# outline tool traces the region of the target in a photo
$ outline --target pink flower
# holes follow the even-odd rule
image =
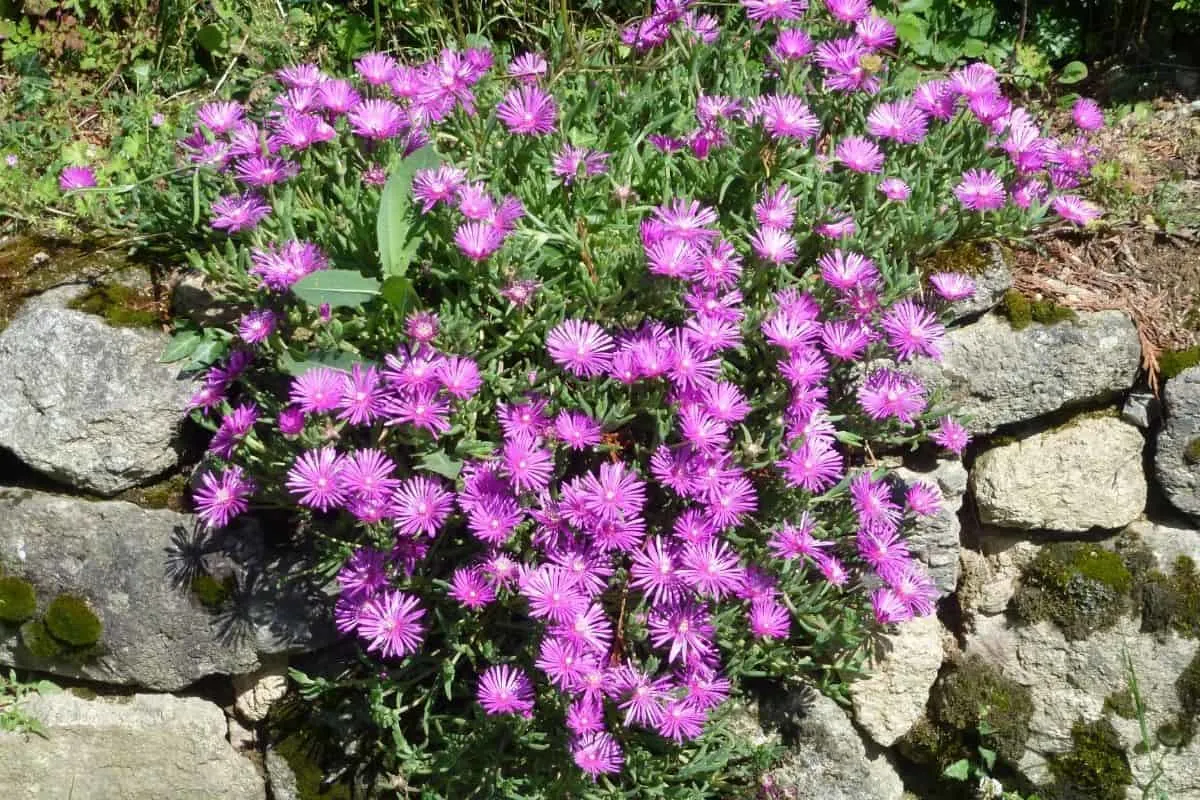
[[[1105,126],[1104,113],[1097,102],[1089,98],[1079,98],[1073,106],[1073,118],[1076,125],[1083,131],[1092,132],[1099,130]]]
[[[588,321],[571,319],[559,324],[547,336],[547,349],[552,360],[574,375],[587,378],[599,376],[607,370],[611,362],[614,344],[612,338],[600,326]]]
[[[1006,192],[998,175],[993,170],[971,169],[963,173],[962,180],[954,189],[954,194],[966,209],[978,211],[996,210],[1005,206]]]
[[[1051,206],[1058,215],[1068,221],[1083,226],[1088,224],[1101,216],[1102,212],[1099,207],[1076,195],[1067,194],[1053,197],[1051,201]]]
[[[417,651],[422,644],[424,632],[419,621],[426,615],[416,598],[395,590],[385,589],[379,595],[365,603],[359,614],[357,628],[359,636],[368,642],[368,652],[378,652],[383,658],[402,658]]]
[[[850,136],[839,142],[835,150],[835,157],[848,168],[854,172],[867,173],[877,173],[881,171],[886,157],[877,145],[864,137]]]
[[[525,135],[542,135],[552,132],[555,128],[557,116],[557,108],[552,96],[534,84],[526,84],[507,93],[496,109],[496,115],[505,125],[511,133]]]

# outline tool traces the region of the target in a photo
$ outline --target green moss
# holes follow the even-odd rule
[[[153,298],[147,298],[141,292],[119,284],[102,284],[92,287],[68,304],[70,308],[103,317],[111,325],[119,327],[151,327],[160,323],[159,315],[155,309]]]
[[[1176,631],[1181,636],[1200,639],[1200,573],[1190,557],[1181,554],[1172,565],[1172,573],[1168,576],[1156,570],[1149,571],[1139,582],[1136,593],[1142,619],[1142,629],[1148,632]]]
[[[1196,729],[1195,718],[1182,714],[1178,714],[1159,725],[1155,732],[1156,737],[1159,743],[1166,747],[1175,748],[1187,747],[1195,737]],[[1144,751],[1144,747],[1139,742],[1139,751]]]
[[[1032,300],[1016,289],[1009,289],[1005,294],[1000,306],[1000,311],[1009,321],[1013,330],[1023,330],[1034,322],[1049,325],[1070,321],[1077,321],[1077,314],[1071,309],[1060,305],[1049,299]]]
[[[1072,750],[1051,758],[1049,766],[1055,781],[1048,795],[1052,798],[1087,798],[1091,800],[1124,800],[1127,787],[1132,784],[1133,777],[1128,760],[1115,729],[1106,718],[1089,723],[1078,721],[1072,727]]]
[[[1120,554],[1090,543],[1066,542],[1050,544],[1042,549],[1023,574],[1021,586],[1014,596],[1011,609],[1018,618],[1031,622],[1052,620],[1069,639],[1082,639],[1093,631],[1111,627],[1129,605],[1129,593],[1133,584],[1132,576]]]
[[[1127,688],[1110,693],[1105,699],[1103,709],[1106,713],[1112,713],[1124,719],[1133,719],[1136,715],[1136,708],[1132,692]]]
[[[1078,316],[1074,310],[1058,304],[1048,299],[1044,299],[1031,302],[1031,309],[1033,321],[1047,325],[1057,324],[1063,322],[1074,322],[1078,320]]]
[[[1176,692],[1182,708],[1185,713],[1193,717],[1200,716],[1200,652],[1199,650],[1177,680],[1175,684]]]
[[[193,579],[191,585],[192,592],[203,606],[211,610],[220,610],[232,594],[235,587],[233,577],[230,576],[221,581],[207,574],[200,574]]]
[[[20,627],[21,643],[35,657],[43,659],[55,659],[63,654],[63,646],[50,633],[43,619],[29,620]]]
[[[189,476],[185,473],[179,473],[152,485],[128,489],[117,495],[117,499],[127,501],[147,509],[169,509],[177,511],[186,511],[186,501],[189,485]]]
[[[1183,350],[1167,351],[1160,354],[1158,358],[1159,374],[1164,378],[1172,378],[1184,371],[1200,363],[1200,345]]]
[[[36,597],[33,587],[28,582],[14,576],[0,577],[0,622],[18,624],[30,619],[36,612]]]
[[[296,779],[297,793],[299,800],[352,800],[350,788],[342,783],[323,785],[324,773],[300,735],[291,735],[273,745],[273,749],[286,760]]]
[[[52,601],[45,615],[46,627],[53,636],[61,642],[74,647],[84,648],[94,645],[98,642],[102,632],[102,625],[99,619],[83,599],[69,595],[60,595]]]
[[[1185,446],[1183,456],[1185,461],[1188,465],[1193,466],[1200,464],[1200,436],[1191,439]]]
[[[980,275],[993,265],[992,257],[984,248],[974,242],[956,242],[945,246],[920,261],[918,266],[923,274],[928,275],[940,272],[956,272],[972,275]]]

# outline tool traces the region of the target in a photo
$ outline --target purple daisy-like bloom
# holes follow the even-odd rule
[[[715,380],[720,371],[721,363],[719,359],[704,356],[691,340],[686,330],[676,330],[672,335],[669,347],[669,363],[667,369],[667,374],[673,385],[678,391],[698,390]]]
[[[935,608],[935,603],[939,595],[937,585],[917,562],[911,562],[888,575],[886,579],[895,594],[905,606],[913,617],[921,617],[933,615]]]
[[[922,83],[913,89],[913,100],[917,107],[931,115],[932,117],[941,121],[949,121],[957,111],[957,95],[951,88],[948,80],[937,79]]]
[[[871,373],[859,388],[858,393],[859,404],[871,419],[881,420],[893,417],[906,424],[913,424],[915,417],[925,409],[926,397],[924,386],[915,378],[887,369],[880,369]]]
[[[777,265],[784,265],[794,260],[796,255],[796,240],[785,230],[773,227],[762,227],[751,237],[750,242],[756,254],[762,259]]]
[[[615,774],[620,772],[624,763],[624,755],[618,742],[608,732],[598,731],[584,734],[574,741],[571,747],[572,758],[579,768],[594,779],[602,774]]]
[[[1058,215],[1068,221],[1081,226],[1086,225],[1102,216],[1102,212],[1099,207],[1077,195],[1067,194],[1055,196],[1051,200],[1051,206]]]
[[[877,622],[883,625],[907,621],[912,618],[912,612],[891,587],[881,587],[871,592],[871,601],[874,615]]]
[[[346,373],[332,368],[318,366],[293,379],[288,399],[303,411],[309,413],[321,413],[331,411],[339,407],[344,390]]]
[[[602,425],[582,412],[563,410],[555,417],[554,428],[556,436],[573,450],[584,450],[602,442]]]
[[[388,585],[387,556],[383,551],[368,547],[356,550],[337,573],[336,579],[342,596],[360,601],[364,601],[373,596]]]
[[[277,420],[277,425],[281,433],[285,436],[294,436],[298,435],[303,431],[305,424],[305,415],[303,411],[297,407],[290,406],[280,410]]]
[[[983,62],[975,62],[955,71],[949,76],[949,89],[959,95],[968,99],[986,95],[1001,95],[1001,89],[999,83],[997,70],[990,65]]]
[[[815,138],[820,131],[820,122],[801,98],[789,95],[772,95],[760,98],[754,104],[753,111],[767,133],[773,138],[778,139],[789,138],[807,142]]]
[[[376,86],[387,85],[395,75],[398,65],[394,58],[384,53],[372,52],[364,55],[355,62],[355,70],[366,83]]]
[[[399,485],[400,481],[392,476],[396,469],[395,462],[382,451],[375,449],[360,449],[343,458],[339,476],[342,487],[351,499],[369,499],[380,505],[385,504],[391,494]]]
[[[368,99],[361,102],[347,114],[347,118],[354,133],[366,139],[379,140],[391,139],[406,131],[409,126],[408,116],[403,108],[391,101],[380,99]]]
[[[604,712],[603,705],[599,699],[592,697],[581,697],[570,704],[566,716],[566,725],[569,730],[578,737],[601,732],[605,730]],[[588,672],[594,676],[599,670],[597,666],[593,664]],[[576,683],[582,678],[576,678]],[[581,674],[586,671],[580,670]]]
[[[611,154],[588,148],[575,146],[565,143],[562,148],[555,156],[552,162],[551,171],[562,178],[565,185],[572,185],[580,176],[591,177],[602,174],[607,173],[607,160]]]
[[[245,314],[238,320],[238,336],[248,344],[257,344],[268,338],[275,330],[279,316],[271,309],[256,309]]]
[[[275,98],[275,103],[285,111],[289,110],[299,113],[310,113],[321,109],[320,97],[317,87],[304,87],[291,89]]]
[[[225,416],[209,445],[209,451],[214,453],[227,460],[232,458],[234,449],[251,430],[258,420],[259,416],[258,409],[254,402],[240,404]]]
[[[821,329],[817,322],[780,310],[767,318],[760,327],[765,338],[770,344],[780,347],[789,353],[808,347],[821,335]]]
[[[877,188],[890,200],[896,202],[904,202],[908,200],[911,195],[911,189],[907,183],[900,179],[892,177],[893,178],[886,178],[880,182]]]
[[[1104,114],[1098,103],[1090,98],[1080,98],[1075,102],[1072,112],[1074,121],[1077,127],[1084,131],[1091,132],[1097,131],[1103,128],[1105,123]]]
[[[546,343],[548,353],[554,362],[575,376],[589,378],[596,377],[607,371],[611,363],[614,340],[598,325],[589,321],[570,319],[559,324],[548,333]]]
[[[672,278],[684,278],[693,273],[700,267],[700,251],[688,241],[675,237],[668,237],[645,248],[651,274]]]
[[[529,601],[529,615],[537,619],[547,619],[553,622],[568,623],[574,619],[576,613],[587,606],[586,598],[577,590],[575,577],[563,569],[552,566],[544,566],[523,575],[520,582],[520,592]]]
[[[811,37],[806,31],[799,29],[782,29],[778,32],[776,40],[771,49],[772,54],[778,61],[799,61],[809,56],[813,51],[814,43]]]
[[[869,472],[862,472],[853,478],[850,485],[851,502],[860,523],[863,528],[896,530],[903,513],[899,506],[891,500],[892,489],[888,483],[875,480]]]
[[[589,473],[583,480],[584,499],[587,509],[601,521],[617,521],[638,515],[644,506],[646,498],[646,484],[638,475],[622,462],[601,463],[598,473]]]
[[[91,167],[69,166],[63,169],[60,174],[58,184],[61,191],[66,192],[97,187],[97,182]]]
[[[272,209],[258,194],[250,192],[239,195],[227,195],[219,197],[211,206],[213,217],[209,225],[215,229],[222,229],[231,234],[254,227],[271,213]]]
[[[938,429],[930,434],[930,439],[943,448],[960,455],[969,443],[971,438],[966,428],[952,417],[947,416],[940,419]]]
[[[473,610],[479,610],[485,607],[496,599],[496,592],[494,588],[487,580],[482,570],[477,567],[457,568],[452,575],[449,596],[466,608]]]
[[[823,41],[819,44],[813,58],[823,70],[824,88],[833,91],[844,93],[864,92],[871,93],[878,91],[880,84],[879,78],[871,71],[864,68],[864,57],[871,55],[871,51],[861,39],[855,36]]]
[[[540,282],[533,280],[517,280],[512,282],[500,291],[500,295],[517,308],[524,308],[528,307],[537,291],[541,286]]]
[[[316,245],[308,242],[288,241],[281,245],[271,244],[265,249],[255,249],[251,251],[251,264],[250,273],[258,276],[264,287],[277,291],[284,291],[301,279],[313,272],[328,269],[328,260]]]
[[[360,638],[368,643],[366,650],[377,653],[384,658],[402,658],[417,651],[422,644],[424,633],[420,620],[426,615],[417,598],[395,590],[385,589],[379,595],[365,603],[359,615],[357,628]]]
[[[702,734],[704,724],[707,719],[706,713],[688,698],[680,700],[676,699],[668,700],[663,709],[662,715],[656,728],[661,735],[671,739],[680,744],[687,740],[698,738]]]
[[[448,401],[439,395],[437,388],[433,386],[423,386],[402,393],[399,397],[388,397],[385,401],[384,414],[389,417],[388,425],[408,424],[417,428],[427,430],[436,438],[450,430],[451,424],[447,418],[450,408]]]
[[[834,17],[842,22],[855,23],[866,18],[871,11],[871,0],[825,0],[825,6]]]
[[[512,134],[527,135],[543,135],[551,132],[555,129],[557,116],[557,107],[552,96],[535,84],[527,84],[507,92],[496,109],[496,115]]]
[[[797,525],[785,524],[777,531],[773,532],[768,542],[768,547],[776,557],[787,560],[803,558],[814,558],[826,548],[831,547],[833,543],[816,539],[813,535],[815,525],[809,514],[805,511]]]
[[[240,182],[252,187],[262,187],[277,184],[294,177],[299,171],[299,165],[281,158],[272,157],[255,156],[241,159],[235,164],[234,169],[235,176]]]
[[[467,180],[466,171],[449,165],[442,165],[438,167],[417,170],[413,177],[412,192],[413,198],[422,203],[422,213],[427,213],[440,203],[452,203],[460,190],[466,186]]]
[[[318,99],[321,109],[334,115],[345,115],[362,101],[362,97],[349,81],[331,79],[317,87]]]
[[[741,585],[744,571],[740,565],[737,554],[731,550],[725,542],[715,539],[701,544],[688,544],[681,550],[679,575],[693,589],[702,596],[709,596],[718,601],[737,591]]]
[[[505,71],[509,76],[525,82],[535,82],[545,76],[548,72],[548,64],[544,56],[535,52],[521,54],[512,60]]]
[[[748,18],[758,23],[771,21],[794,20],[801,18],[808,5],[808,0],[739,0],[745,9]]]
[[[796,199],[792,195],[787,185],[782,185],[773,192],[764,191],[761,199],[754,205],[753,209],[757,221],[760,226],[772,227],[786,230],[793,226],[796,214]]]
[[[504,471],[518,492],[536,492],[547,488],[551,479],[554,462],[550,451],[540,446],[533,437],[526,435],[518,435],[506,440],[501,452]]]
[[[678,575],[677,549],[661,537],[655,537],[646,542],[642,548],[633,554],[630,567],[630,585],[643,593],[652,604],[666,603],[678,599],[685,589],[685,585]]]
[[[476,393],[482,384],[482,380],[476,362],[469,358],[461,356],[450,356],[439,362],[435,369],[435,373],[444,390],[452,396],[459,399],[468,399]]]
[[[571,642],[559,637],[549,636],[542,641],[535,666],[545,674],[553,685],[565,691],[571,691],[589,670],[595,669],[598,665],[596,659],[582,648]],[[593,717],[589,712],[587,719],[577,717],[572,725],[569,712],[568,726],[578,734],[593,728],[594,724],[591,720],[602,723],[603,714]],[[591,710],[579,709],[576,713],[583,713]]]
[[[893,305],[885,314],[881,326],[886,335],[888,343],[901,359],[912,359],[920,354],[936,360],[941,359],[941,343],[945,334],[945,327],[938,322],[934,315],[911,299],[905,299]]]
[[[907,545],[897,530],[885,528],[863,528],[858,531],[855,538],[857,552],[861,558],[881,576],[891,575],[910,563],[911,556]]]
[[[718,217],[716,210],[695,200],[675,199],[668,205],[656,207],[653,211],[653,220],[659,224],[662,238],[673,237],[695,244],[710,242],[720,236],[719,232],[712,227],[717,223]]]
[[[835,150],[835,158],[852,171],[862,173],[876,173],[881,172],[885,159],[884,153],[875,143],[863,137],[857,136],[849,136],[839,142]]]
[[[210,529],[223,528],[234,518],[245,512],[249,507],[248,499],[256,489],[254,483],[246,477],[240,466],[230,466],[219,475],[209,472],[204,473],[200,479],[200,486],[192,492],[192,500],[200,520]]]
[[[646,138],[655,148],[661,152],[669,154],[680,151],[686,147],[686,143],[683,139],[659,134],[649,134]]]
[[[898,38],[896,30],[890,21],[872,12],[870,15],[857,21],[855,28],[855,32],[858,37],[865,45],[873,50],[885,49],[897,44]]]
[[[962,180],[953,190],[955,195],[965,208],[976,211],[998,210],[1004,206],[1006,198],[1005,189],[998,175],[993,170],[971,169],[963,173]]]
[[[931,275],[929,279],[930,283],[938,295],[947,302],[957,302],[974,296],[976,289],[974,281],[962,273],[942,272]]]
[[[492,225],[481,222],[468,222],[461,225],[456,229],[454,240],[456,245],[464,255],[476,261],[482,261],[498,250],[503,243],[503,234]]]
[[[513,498],[500,495],[486,495],[479,502],[467,507],[468,528],[479,540],[492,545],[501,545],[506,542],[517,525],[524,521],[525,513]]]
[[[366,425],[372,423],[382,415],[387,391],[378,369],[372,365],[354,364],[350,374],[342,373],[343,386],[338,403],[339,412],[337,417],[347,421],[354,425]]]
[[[245,110],[241,104],[235,101],[218,101],[202,105],[197,112],[197,120],[215,135],[223,135],[238,126],[244,118]]]
[[[316,87],[329,79],[315,64],[300,64],[280,69],[276,72],[276,76],[285,87],[292,88]]]
[[[790,485],[818,495],[837,484],[844,472],[844,463],[842,455],[836,450],[833,443],[822,438],[812,438],[807,440],[798,448],[792,451],[782,460],[775,465],[783,472],[785,481]]]
[[[850,237],[856,234],[858,230],[857,224],[852,216],[844,215],[819,224],[814,227],[814,232],[823,237],[833,239],[840,239]]]
[[[306,149],[315,144],[332,140],[337,137],[337,131],[319,115],[295,113],[289,110],[272,121],[273,134],[267,142],[272,151],[286,145],[298,151]]]
[[[702,389],[702,401],[706,410],[715,418],[727,423],[737,423],[743,421],[752,409],[740,388],[734,384],[723,382],[715,382]]]
[[[659,601],[651,608],[647,625],[653,647],[668,651],[668,662],[693,663],[713,653],[715,628],[706,607],[692,601],[678,602]]]
[[[413,536],[420,534],[434,537],[453,509],[453,496],[435,480],[421,476],[415,476],[404,481],[398,486],[391,498],[391,510],[396,530],[402,533]]]
[[[405,332],[412,339],[421,344],[429,344],[435,339],[439,331],[439,320],[435,313],[427,311],[417,311],[410,314],[405,322]]]
[[[331,445],[317,450],[304,452],[298,457],[289,471],[286,486],[302,505],[322,511],[344,504],[346,497],[340,474],[343,464],[343,458]]]
[[[616,688],[622,696],[617,706],[626,713],[625,724],[652,727],[656,725],[661,715],[662,705],[668,697],[669,681],[664,678],[654,679],[631,664],[624,664],[618,671]]]
[[[739,477],[710,491],[707,497],[707,509],[715,525],[720,528],[727,528],[739,526],[745,517],[755,511],[758,505],[757,494],[752,484],[745,477]]]
[[[905,492],[905,503],[909,510],[919,516],[927,517],[936,515],[941,509],[942,499],[940,490],[935,486],[923,481],[915,481]]]
[[[713,44],[719,38],[720,30],[720,21],[712,14],[699,14],[694,11],[687,11],[683,17],[683,22],[686,29],[703,44]]]
[[[533,437],[540,437],[546,434],[551,426],[551,422],[547,409],[548,402],[546,398],[536,394],[531,394],[526,396],[526,402],[511,405],[503,403],[498,404],[497,409],[500,425],[506,438],[522,435]]]
[[[827,253],[818,259],[822,280],[832,287],[842,292],[846,292],[859,287],[877,285],[880,281],[880,274],[873,261],[863,255],[852,252],[844,252],[840,249],[836,249],[831,253]]]
[[[913,144],[922,141],[926,136],[928,124],[928,116],[911,100],[901,100],[894,102],[880,104],[871,111],[867,119],[867,129],[871,135],[906,144]]]
[[[761,599],[752,602],[748,615],[749,626],[752,633],[759,638],[772,639],[786,639],[790,633],[791,615],[787,607],[773,599]]]

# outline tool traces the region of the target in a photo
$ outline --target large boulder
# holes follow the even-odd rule
[[[1064,532],[1084,532],[1093,528],[1120,529],[1141,515],[1146,505],[1147,487],[1142,461],[1143,439],[1139,429],[1111,416],[1079,419],[1061,428],[988,450],[976,459],[972,477],[978,514],[983,523],[1005,528],[1040,529]]]
[[[940,489],[944,502],[938,513],[930,517],[919,517],[907,533],[906,541],[912,554],[926,566],[939,591],[939,596],[943,597],[953,592],[958,580],[961,524],[958,516],[968,484],[967,472],[959,460],[940,460],[932,470],[920,471],[903,467],[894,470],[893,474],[908,487],[917,482],[924,482]]]
[[[258,527],[249,525],[218,535],[200,532],[193,516],[166,510],[147,510],[126,502],[86,500],[26,490],[0,488],[0,561],[7,572],[29,581],[35,589],[42,612],[52,599],[64,593],[84,599],[102,622],[101,655],[78,662],[34,656],[15,631],[0,629],[0,663],[111,684],[140,686],[163,691],[178,690],[208,675],[249,673],[259,669],[268,654],[306,650],[323,642],[328,635],[320,593],[294,582],[282,585],[274,578],[288,573],[290,566],[266,547]],[[228,586],[228,597],[202,604],[197,577],[210,575],[210,585]]]
[[[851,691],[855,721],[880,746],[889,747],[906,734],[923,715],[931,688],[936,680],[943,660],[942,636],[943,628],[935,614],[901,623],[897,632],[883,637],[867,667],[869,676],[852,684]]]
[[[24,463],[55,480],[102,495],[111,495],[155,477],[178,463],[177,436],[195,386],[177,376],[177,368],[158,362],[169,337],[159,330],[111,327],[99,316],[68,309],[65,305],[84,290],[70,285],[50,291],[28,302],[0,336],[0,446],[13,452]]]
[[[1168,500],[1178,509],[1190,515],[1200,516],[1200,366],[1191,368],[1168,380],[1164,388],[1164,395],[1166,420],[1158,437],[1155,467],[1157,478]]]
[[[1080,313],[1077,321],[1046,325],[1035,323],[1022,330],[1014,330],[1007,320],[996,314],[987,314],[974,323],[948,331],[941,362],[918,361],[913,368],[930,387],[945,390],[948,401],[956,405],[968,428],[975,433],[988,433],[1006,425],[1027,421],[1067,407],[1106,401],[1132,386],[1141,362],[1140,341],[1135,326],[1122,311]]]
[[[90,700],[65,693],[27,696],[19,703],[22,711],[40,722],[45,736],[0,733],[0,785],[7,800],[164,800],[213,800],[265,800],[265,785],[253,763],[226,742],[226,719],[220,708],[200,698],[141,694],[130,697],[102,697]]]

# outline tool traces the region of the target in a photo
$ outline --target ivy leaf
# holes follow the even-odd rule
[[[962,781],[966,781],[969,776],[970,765],[968,759],[962,759],[947,767],[943,772],[943,776],[956,780]]]
[[[294,294],[310,305],[316,307],[327,304],[331,307],[358,308],[378,295],[381,284],[377,279],[365,276],[355,270],[323,270],[310,274],[291,287]]]
[[[415,255],[420,238],[415,235],[416,217],[412,202],[413,179],[418,169],[435,167],[439,160],[431,147],[425,146],[401,160],[393,170],[387,181],[381,197],[376,229],[382,273],[385,277],[403,276]]]
[[[464,462],[452,458],[442,451],[436,451],[422,456],[420,463],[420,468],[440,475],[452,481],[457,479]]]
[[[181,330],[174,335],[160,358],[160,363],[172,363],[180,361],[193,354],[203,340],[202,336],[194,330]]]
[[[997,755],[996,751],[979,746],[978,751],[983,759],[986,766],[989,771],[993,769],[994,767]]]
[[[302,358],[298,358],[286,351],[279,356],[278,362],[278,368],[283,372],[294,377],[298,377],[311,370],[321,367],[327,367],[336,369],[349,373],[355,364],[364,363],[356,354],[348,351],[318,351],[306,354]]]
[[[398,276],[387,277],[383,283],[380,291],[383,298],[401,317],[405,317],[414,305],[415,296],[412,281],[406,277]]]
[[[211,54],[218,55],[224,52],[227,46],[225,33],[222,28],[214,24],[207,24],[200,28],[196,35],[198,43],[202,49]]]
[[[1085,79],[1088,75],[1088,68],[1083,62],[1077,61],[1072,61],[1063,67],[1058,79],[1058,82],[1062,84],[1075,84]]]

